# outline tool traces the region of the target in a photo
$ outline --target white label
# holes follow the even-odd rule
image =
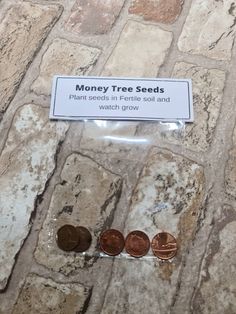
[[[187,79],[161,79],[127,78],[91,77],[55,76],[53,82],[50,115],[50,119],[70,119],[74,120],[85,119],[104,119],[127,120],[152,120],[171,121],[182,120],[188,122],[193,121],[192,92],[191,80]]]

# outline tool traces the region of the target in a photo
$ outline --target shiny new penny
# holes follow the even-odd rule
[[[136,257],[141,257],[147,254],[149,250],[150,246],[150,241],[148,237],[144,232],[137,230],[130,232],[127,236],[125,242],[125,248],[128,254],[129,253],[131,256]]]
[[[100,247],[102,251],[108,255],[113,256],[120,254],[124,248],[125,242],[124,238],[121,232],[117,230],[113,229],[109,229],[105,231],[104,231],[100,237]]]
[[[79,236],[77,232],[75,227],[71,225],[65,225],[58,229],[57,234],[57,243],[59,248],[65,251],[72,251],[79,243]]]
[[[90,246],[92,241],[92,237],[91,234],[88,229],[82,226],[78,226],[77,225],[76,230],[79,236],[79,243],[74,249],[75,252],[82,252],[87,251]]]
[[[154,236],[151,243],[152,250],[154,255],[161,259],[166,260],[170,259],[176,255],[177,251],[177,242],[174,236],[166,232],[161,232]]]

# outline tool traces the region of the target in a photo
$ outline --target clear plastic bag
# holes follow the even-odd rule
[[[182,145],[186,124],[180,121],[171,123],[154,121],[150,122],[94,120],[86,120],[82,122],[73,122],[69,136],[73,135],[73,128],[78,129],[78,123],[81,124],[81,136],[76,139],[77,146],[73,147],[73,152],[69,154],[62,168],[60,180],[56,185],[51,200],[49,210],[39,237],[39,244],[36,253],[43,264],[67,274],[79,267],[90,266],[100,257],[110,257],[101,250],[100,243],[100,236],[106,230],[111,228],[119,230],[125,238],[132,230],[139,230],[145,232],[151,241],[157,233],[166,232],[171,234],[178,239],[178,224],[184,219],[187,201],[196,202],[201,189],[200,185],[195,189],[196,182],[195,174],[199,169],[192,161],[185,158],[181,155]],[[64,252],[56,245],[58,228],[66,224],[85,227],[90,231],[92,238],[91,246],[84,252]],[[157,259],[150,246],[149,252],[142,257],[142,259]],[[134,258],[129,255],[125,249],[115,258]],[[169,149],[174,142],[175,152]]]

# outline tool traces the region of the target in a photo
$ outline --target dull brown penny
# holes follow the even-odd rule
[[[166,260],[167,260],[175,256],[177,252],[177,242],[174,236],[166,232],[163,232],[156,234],[152,240],[151,244],[152,250],[154,255],[161,259]]]
[[[125,242],[125,248],[128,254],[129,253],[131,256],[136,257],[141,257],[147,254],[149,250],[150,246],[150,241],[148,237],[144,232],[137,230],[130,232],[127,236]]]
[[[77,225],[76,230],[79,236],[79,243],[74,249],[75,252],[82,252],[87,251],[90,246],[92,241],[92,237],[91,234],[88,229],[82,226],[78,226]]]
[[[79,236],[77,232],[75,227],[67,224],[58,229],[57,234],[57,243],[59,248],[65,251],[72,251],[79,243]]]
[[[120,254],[124,248],[125,242],[124,238],[121,232],[115,229],[109,229],[105,231],[104,231],[100,237],[100,247],[102,251],[108,255],[113,256]]]

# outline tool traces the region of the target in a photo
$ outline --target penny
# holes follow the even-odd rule
[[[57,234],[57,243],[59,248],[65,251],[72,251],[79,243],[79,236],[77,232],[75,227],[67,224],[58,229]]]
[[[90,246],[92,241],[92,237],[91,234],[88,229],[82,226],[77,226],[76,229],[77,232],[79,237],[79,243],[74,249],[75,252],[82,252],[87,251]]]
[[[120,254],[124,248],[125,242],[124,238],[121,232],[115,229],[109,229],[105,231],[104,231],[100,237],[100,247],[102,251],[108,255],[113,256]]]
[[[177,242],[174,236],[166,232],[161,232],[154,236],[151,243],[152,250],[154,255],[161,259],[166,260],[167,260],[175,256],[177,252]]]
[[[127,252],[127,253],[134,257],[141,257],[147,254],[149,250],[150,246],[150,241],[148,237],[144,232],[137,230],[130,232],[127,236],[125,242],[125,248]]]

